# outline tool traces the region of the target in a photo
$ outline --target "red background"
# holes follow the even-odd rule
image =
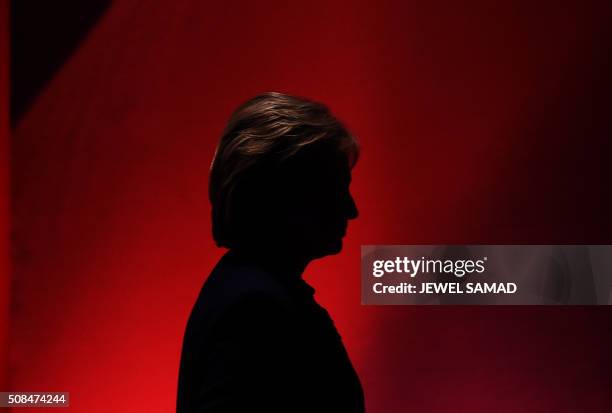
[[[9,133],[9,101],[8,97],[9,81],[8,59],[9,51],[8,8],[8,1],[0,0],[0,21],[2,25],[0,31],[0,53],[2,57],[3,63],[0,67],[0,175],[0,306],[0,389],[6,389],[8,382],[7,366],[8,348],[8,330],[9,312],[10,282],[9,227],[10,218],[9,213]]]
[[[477,243],[611,243],[610,194],[611,27],[609,2],[453,1],[322,2],[230,2],[116,0],[15,127],[12,152],[13,174],[12,222],[14,238],[10,375],[12,390],[71,391],[71,410],[82,412],[137,411],[166,412],[174,408],[180,346],[186,318],[201,285],[222,251],[213,247],[206,194],[208,169],[218,137],[233,107],[255,94],[272,89],[325,101],[359,138],[364,152],[354,172],[352,189],[362,216],[350,226],[343,254],[312,263],[305,276],[334,318],[363,382],[369,412],[608,412],[612,410],[612,307],[368,307],[359,305],[359,248],[360,244]]]

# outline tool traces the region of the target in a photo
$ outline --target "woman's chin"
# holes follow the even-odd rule
[[[324,256],[337,254],[341,252],[343,245],[342,237],[338,239],[328,242],[324,244],[320,244],[322,248],[316,248],[315,258],[320,258]]]

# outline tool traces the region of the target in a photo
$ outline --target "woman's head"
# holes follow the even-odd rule
[[[230,248],[248,248],[300,251],[311,259],[339,252],[348,220],[357,217],[357,210],[349,190],[350,172],[358,158],[359,148],[354,138],[323,104],[309,100],[278,93],[267,93],[255,97],[239,107],[232,115],[218,145],[211,168],[209,194],[212,207],[213,235],[217,245]]]

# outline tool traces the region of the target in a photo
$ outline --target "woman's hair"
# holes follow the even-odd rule
[[[264,207],[265,198],[274,192],[273,184],[277,177],[283,174],[283,167],[291,164],[292,160],[317,148],[338,151],[345,155],[350,168],[356,163],[360,150],[355,139],[325,105],[306,99],[273,92],[269,92],[257,96],[242,104],[232,115],[222,135],[211,165],[209,188],[209,196],[212,206],[212,226],[213,238],[218,246],[233,248],[240,244],[249,224]]]

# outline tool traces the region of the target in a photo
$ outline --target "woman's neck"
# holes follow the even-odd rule
[[[255,248],[235,248],[230,250],[229,254],[251,262],[270,272],[289,278],[301,278],[306,267],[310,260],[285,251],[274,251],[267,249],[266,250]]]

